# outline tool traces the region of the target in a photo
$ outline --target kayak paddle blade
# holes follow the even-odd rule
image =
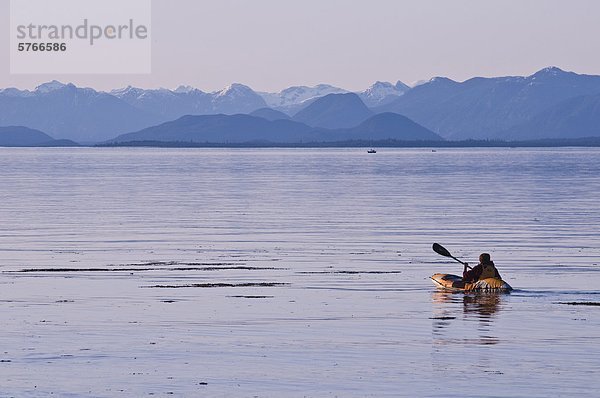
[[[437,243],[433,243],[432,249],[437,253],[443,256],[448,257],[452,257],[452,256],[449,251],[439,244]]]

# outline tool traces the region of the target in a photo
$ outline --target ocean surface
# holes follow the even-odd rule
[[[469,397],[598,397],[600,386],[600,149],[383,149],[368,155],[365,149],[0,149],[0,397]],[[432,242],[440,242],[456,256],[474,264],[480,252],[489,252],[505,280],[516,289],[510,294],[454,294],[437,291],[429,277],[438,272],[461,274],[463,266],[431,251]]]

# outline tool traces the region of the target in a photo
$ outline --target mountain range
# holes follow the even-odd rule
[[[404,95],[385,105],[374,108],[375,112],[396,112],[406,116],[448,139],[510,139],[522,140],[536,138],[574,138],[588,136],[600,136],[600,129],[587,121],[593,119],[594,107],[580,108],[581,113],[573,114],[573,102],[586,101],[583,97],[600,93],[600,76],[584,75],[564,71],[555,67],[548,67],[526,77],[473,78],[463,82],[456,82],[446,78],[435,78],[410,90]],[[548,131],[549,116],[552,116],[552,124],[558,123],[564,127],[560,130],[553,128],[552,132]]]
[[[247,86],[235,83],[219,91],[209,93],[187,86],[181,86],[174,90],[162,89],[140,89],[131,86],[106,92],[97,91],[91,88],[82,88],[56,81],[41,84],[33,91],[10,88],[0,90],[0,126],[24,126],[42,131],[53,136],[85,143],[101,142],[127,132],[135,131],[187,115],[234,114],[246,114],[271,105],[273,109],[291,115],[309,105],[322,96],[333,93],[346,93],[349,91],[326,85],[318,85],[314,87],[292,87],[277,93],[258,93]],[[386,84],[379,82],[359,94],[373,103],[379,103],[378,98],[389,100],[391,92]],[[397,95],[401,95],[405,86],[398,81]]]
[[[103,92],[54,81],[40,85],[33,91],[10,88],[0,90],[0,126],[22,126],[43,132],[53,137],[85,143],[104,142],[126,133],[136,132],[190,115],[250,115],[283,126],[283,121],[305,125],[314,133],[320,129],[347,133],[378,114],[392,113],[404,116],[447,140],[474,139],[495,139],[526,140],[544,138],[564,139],[600,136],[600,76],[577,74],[549,66],[529,76],[514,76],[490,78],[477,77],[461,82],[442,77],[437,77],[411,88],[402,83],[377,82],[364,91],[355,92],[324,84],[312,87],[294,86],[277,93],[257,92],[247,86],[236,83],[216,92],[205,92],[195,88],[182,86],[174,90],[162,89],[143,89],[132,87]]]
[[[10,89],[0,90],[0,126],[22,126],[39,130],[56,138],[69,139],[82,143],[101,141],[113,137],[119,133],[123,133],[161,122],[161,118],[157,115],[139,109],[110,94],[96,91],[88,88],[79,88],[71,84],[63,84],[55,81],[38,86],[34,91]]]

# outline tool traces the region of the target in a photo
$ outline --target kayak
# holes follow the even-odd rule
[[[465,283],[460,276],[449,274],[444,274],[438,273],[431,276],[432,281],[441,289],[462,292],[476,292],[480,291],[487,292],[509,292],[514,289],[507,283],[499,278],[487,278],[471,283]]]

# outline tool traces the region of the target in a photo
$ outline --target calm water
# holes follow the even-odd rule
[[[0,397],[140,397],[144,396],[223,397],[357,397],[370,396],[483,397],[597,396],[600,385],[600,307],[566,303],[600,303],[600,149],[441,149],[381,150],[374,156],[363,150],[314,150],[12,149],[0,148]],[[460,273],[463,266],[436,255],[430,246],[437,240],[458,256],[473,263],[480,252],[489,251],[505,279],[517,290],[509,295],[468,295],[439,293],[427,277],[436,272]]]

